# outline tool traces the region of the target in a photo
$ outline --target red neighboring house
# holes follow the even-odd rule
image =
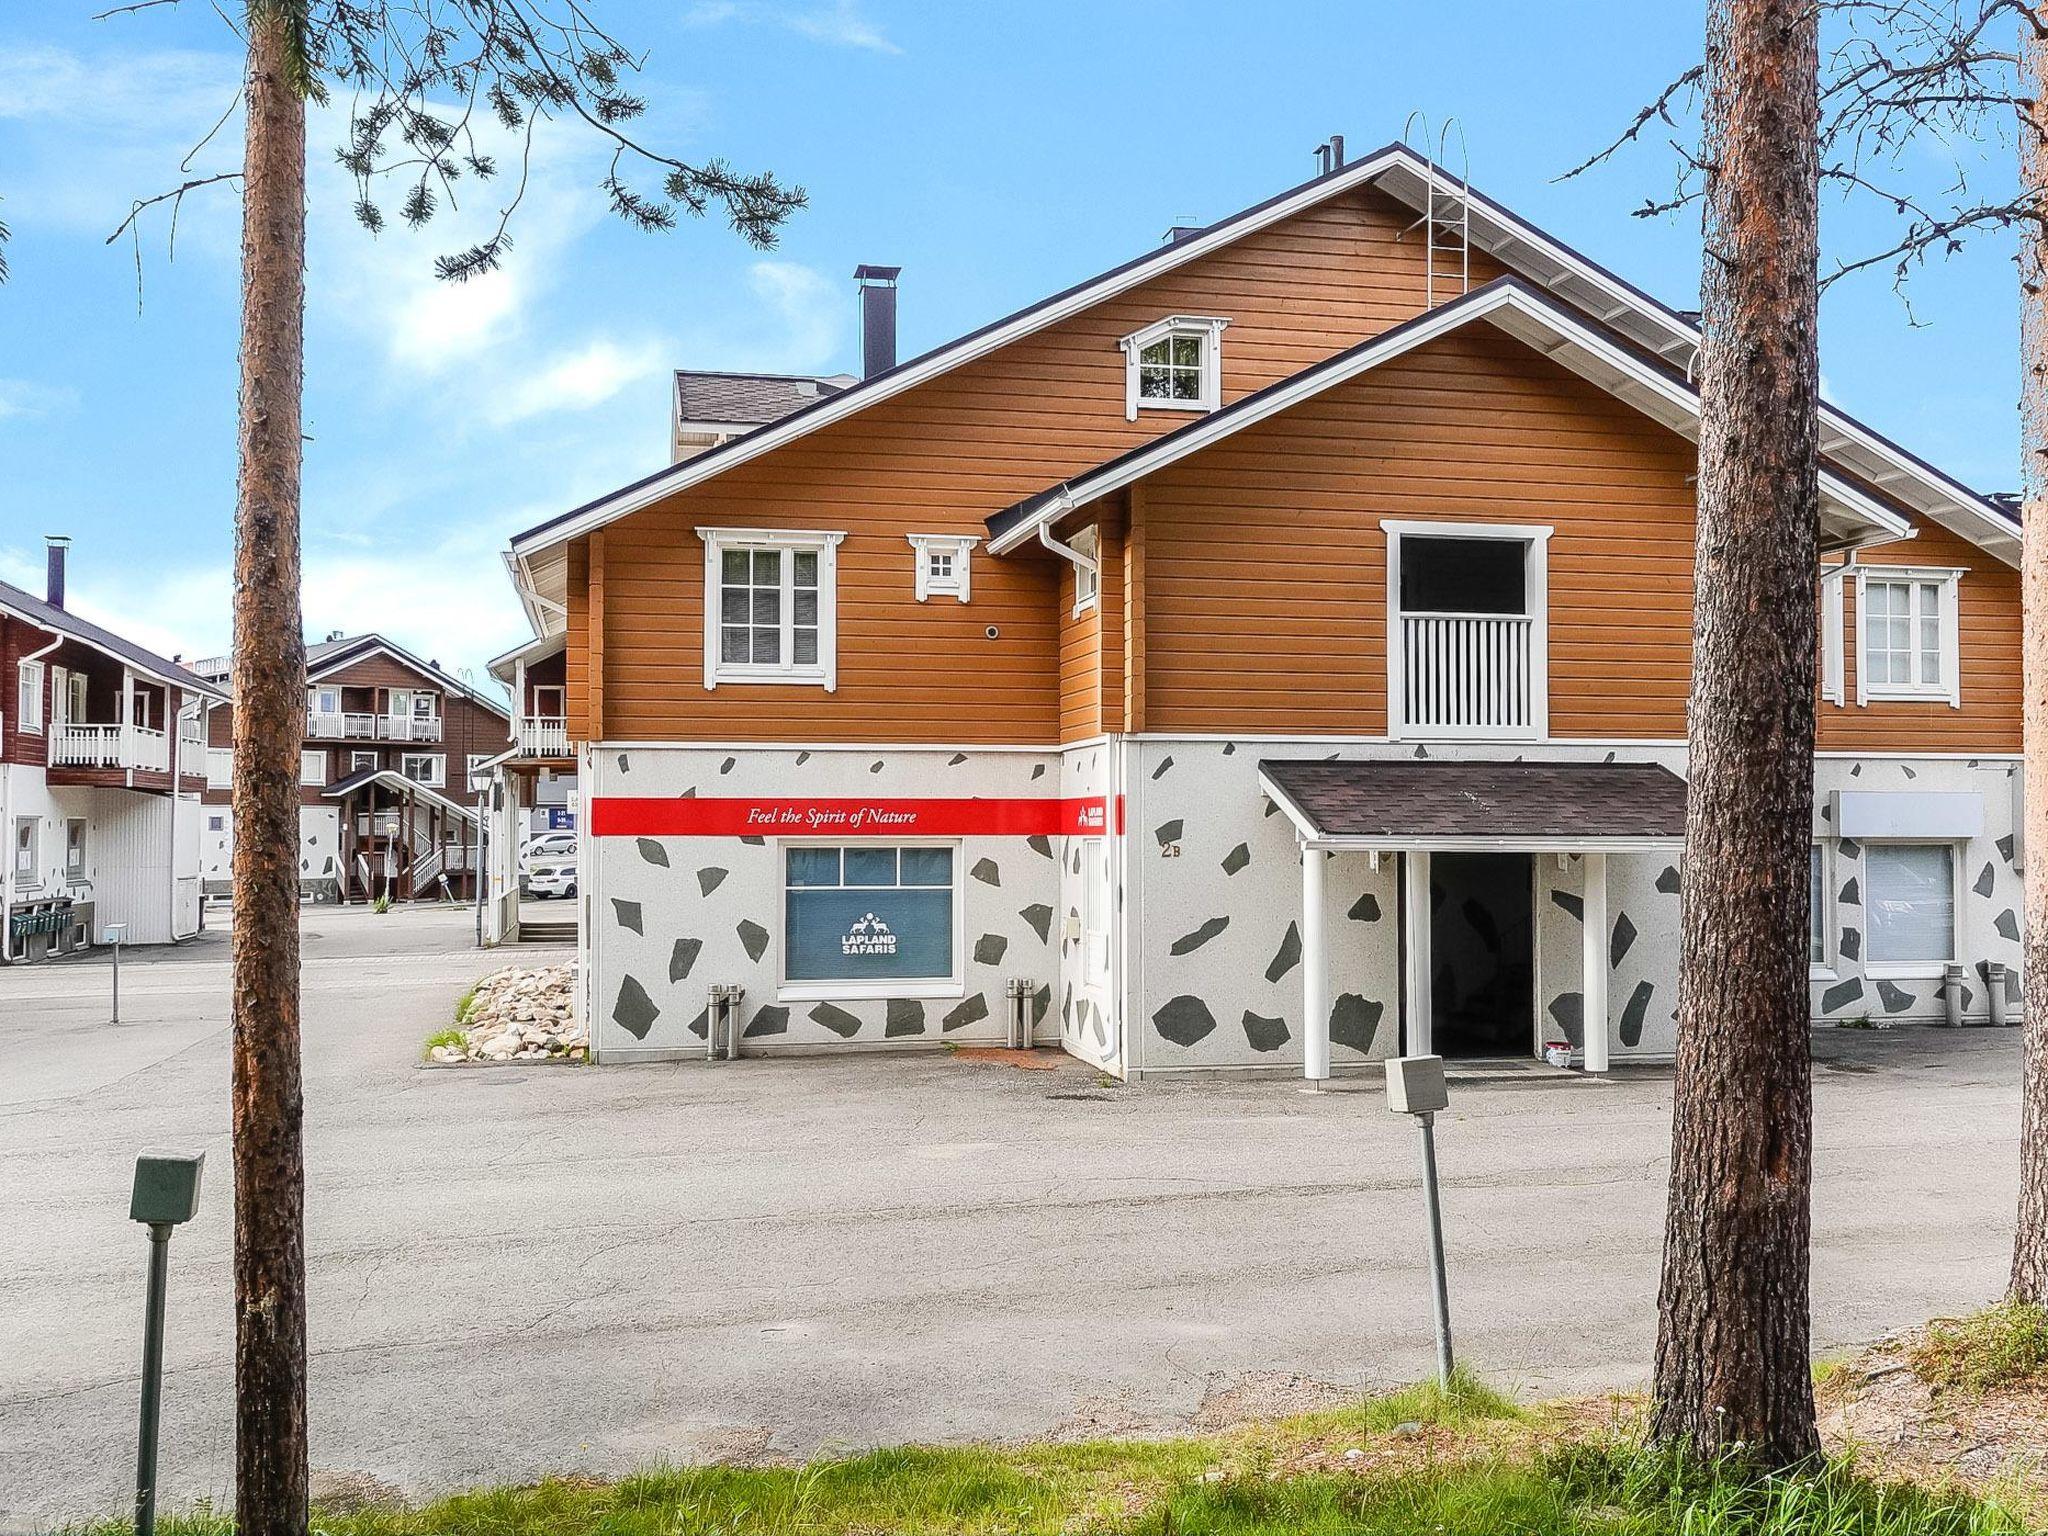
[[[191,936],[201,929],[198,796],[204,785],[206,715],[226,698],[220,687],[181,665],[72,613],[65,604],[67,538],[49,540],[47,587],[42,598],[0,581],[0,677],[8,682],[0,701],[0,822],[9,842],[0,882],[0,963],[33,960],[91,945],[117,924],[126,943],[162,943]]]

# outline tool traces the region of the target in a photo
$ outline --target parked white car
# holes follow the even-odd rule
[[[537,898],[550,897],[574,897],[577,891],[577,868],[572,856],[566,859],[552,858],[536,864],[526,876],[526,886],[528,893]]]
[[[521,846],[518,857],[518,867],[522,875],[529,874],[537,862],[563,860],[573,862],[577,852],[577,834],[570,830],[558,830],[538,834]]]

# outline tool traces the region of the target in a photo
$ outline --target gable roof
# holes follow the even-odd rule
[[[176,687],[215,701],[225,701],[226,695],[219,686],[178,663],[8,583],[0,581],[0,610],[43,630],[73,639],[117,660],[161,684]]]
[[[368,784],[375,782],[427,801],[465,821],[473,823],[477,818],[477,810],[429,786],[422,785],[387,767],[373,767],[355,771],[323,789],[322,796],[329,798],[344,798]]]
[[[436,663],[425,661],[377,633],[367,633],[308,645],[306,651],[308,682],[316,682],[346,666],[380,653],[458,693],[509,720],[509,707],[471,684],[439,667]]]
[[[567,542],[787,443],[1327,200],[1371,184],[1420,212],[1429,206],[1431,188],[1469,209],[1472,243],[1533,285],[1544,288],[1646,351],[1688,369],[1701,341],[1696,315],[1671,308],[1447,173],[1404,144],[1391,144],[1210,226],[1166,244],[762,427],[638,480],[512,537],[506,562],[537,633],[566,623]],[[2019,527],[2000,507],[1832,406],[1822,405],[1821,453],[1906,505],[2016,565]]]
[[[826,397],[842,392],[856,381],[849,375],[824,376],[679,370],[674,373],[675,413],[677,423],[744,427],[768,424]]]
[[[1574,308],[1512,276],[1498,279],[1111,460],[1096,469],[1018,503],[988,518],[991,554],[1015,548],[1069,512],[1452,331],[1473,323],[1486,322],[1686,437],[1697,434],[1698,391],[1681,376],[1602,332]],[[1835,548],[1899,539],[1911,533],[1907,519],[1859,485],[1824,467],[1821,473],[1823,546]]]

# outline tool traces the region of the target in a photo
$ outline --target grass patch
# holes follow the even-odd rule
[[[472,984],[459,997],[455,1006],[455,1019],[458,1024],[467,1024],[476,1003],[479,984]]]
[[[1966,1318],[1934,1321],[1910,1354],[1915,1372],[1934,1389],[1978,1392],[2027,1385],[2048,1385],[2048,1309],[2009,1299]]]
[[[457,1028],[448,1028],[436,1032],[427,1037],[422,1046],[422,1059],[430,1058],[435,1049],[446,1046],[466,1051],[468,1047],[467,1037],[463,1029]]]
[[[1398,1536],[2019,1536],[2023,1525],[1992,1503],[1863,1478],[1847,1461],[1764,1479],[1642,1448],[1607,1422],[1595,1424],[1562,1408],[1523,1408],[1462,1374],[1447,1391],[1431,1386],[1213,1435],[1166,1440],[1028,1444],[1015,1447],[898,1447],[789,1467],[661,1467],[611,1484],[572,1479],[466,1493],[415,1506],[318,1510],[314,1525],[325,1536],[997,1536],[1321,1536],[1367,1532]],[[164,1536],[232,1536],[232,1521],[204,1508],[158,1522]],[[112,1522],[81,1536],[127,1536],[127,1522]]]

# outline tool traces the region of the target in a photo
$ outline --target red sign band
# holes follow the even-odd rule
[[[599,797],[589,805],[590,830],[593,836],[818,836],[822,837],[1099,835],[1123,832],[1123,797],[1023,798],[761,798],[693,797]]]

